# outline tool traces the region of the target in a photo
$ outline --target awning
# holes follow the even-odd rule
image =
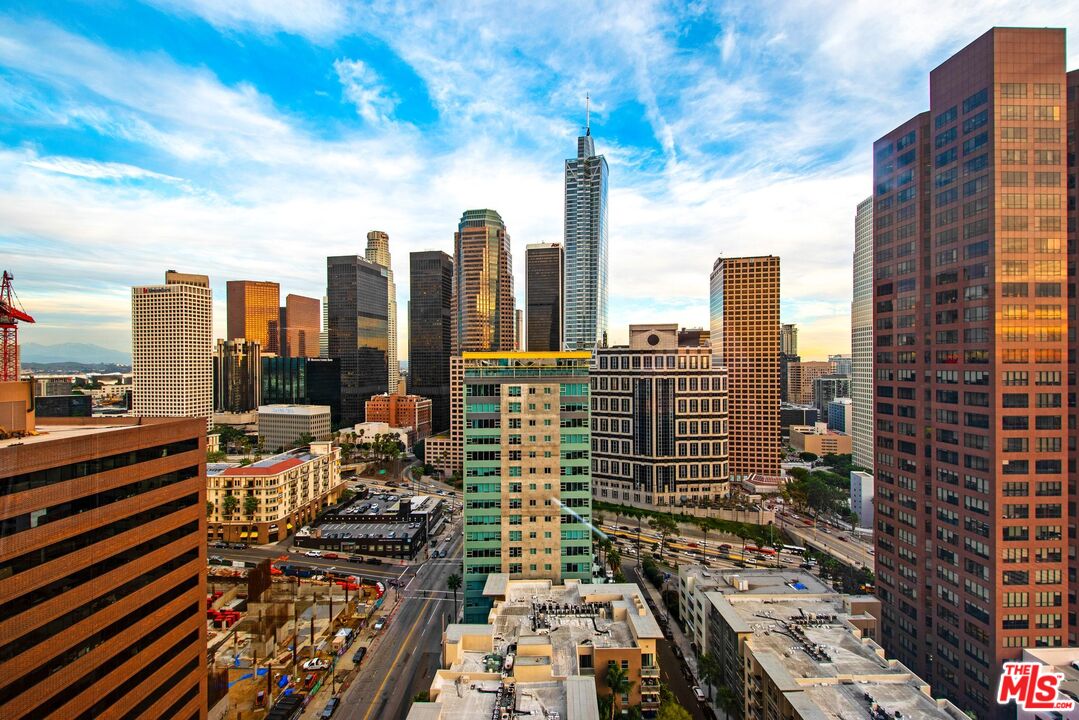
[[[293,527],[292,523],[288,523],[286,526],[286,528],[290,530],[294,528]]]
[[[245,531],[246,532],[241,532],[240,535],[241,538],[246,538],[248,537],[248,533]]]

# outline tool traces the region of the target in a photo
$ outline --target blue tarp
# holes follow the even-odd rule
[[[237,683],[246,680],[253,678],[254,676],[251,672],[240,677],[236,680],[228,684],[230,688]]]
[[[269,669],[267,668],[259,668],[255,671],[258,676],[262,676],[266,675],[269,671]]]
[[[285,687],[289,682],[289,675],[283,675],[280,679],[278,683],[278,687]]]

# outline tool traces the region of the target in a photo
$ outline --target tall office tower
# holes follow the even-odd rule
[[[812,383],[812,397],[813,403],[821,417],[828,418],[828,406],[831,401],[837,398],[850,398],[850,379],[848,375],[828,374],[813,378]]]
[[[213,359],[214,413],[244,413],[253,412],[261,403],[261,384],[262,362],[258,342],[248,341],[241,339],[227,340],[217,339]]]
[[[328,296],[322,296],[322,311],[321,315],[322,319],[321,330],[319,336],[319,357],[328,358]]]
[[[400,365],[397,347],[397,310],[396,287],[394,282],[389,247],[389,237],[387,233],[380,231],[370,231],[367,236],[367,245],[365,255],[367,260],[385,268],[388,272],[387,278],[388,288],[388,306],[387,310],[388,326],[388,390],[391,394],[396,393],[400,376]]]
[[[279,342],[281,326],[280,315],[280,287],[278,283],[265,281],[228,281],[226,285],[227,291],[227,339],[243,338],[252,341],[258,342],[263,353],[280,354]]]
[[[485,623],[492,601],[482,593],[489,574],[507,573],[511,579],[544,578],[560,584],[564,579],[591,580],[591,467],[590,463],[589,352],[515,353],[463,353],[464,547],[464,623]]]
[[[563,246],[557,243],[538,243],[526,245],[526,265],[527,351],[560,351],[563,345],[562,321],[563,317],[563,289],[565,262]]]
[[[787,369],[788,399],[791,404],[808,405],[814,405],[814,380],[822,376],[835,374],[835,363],[828,361],[789,362]]]
[[[142,417],[200,417],[210,421],[213,412],[212,331],[212,294],[207,276],[179,273],[170,270],[166,273],[164,285],[132,287],[132,414]]]
[[[280,355],[286,357],[318,357],[320,337],[320,304],[318,299],[292,294],[288,294],[281,312]]]
[[[711,348],[706,344],[694,347],[679,344],[678,325],[630,325],[628,346],[597,349],[593,383],[594,461],[593,497],[597,500],[651,508],[700,500],[714,501],[729,495],[726,369],[712,363]]]
[[[732,479],[757,474],[772,477],[780,475],[780,436],[779,339],[780,261],[777,256],[716,259],[710,279],[710,311],[713,364],[727,367],[729,407],[729,466]]]
[[[1068,266],[1068,299],[1078,298],[1076,283],[1079,254],[1079,69],[1067,73],[1067,156],[1068,160],[1066,205],[1070,209],[1067,220]],[[1069,497],[1073,505],[1079,497],[1079,470],[1076,466],[1076,450],[1079,446],[1079,411],[1076,399],[1078,378],[1076,365],[1079,360],[1079,349],[1076,345],[1079,334],[1079,310],[1073,300],[1068,307],[1068,335],[1071,346],[1068,351],[1068,407],[1070,411],[1068,421],[1069,432],[1068,449]],[[1079,610],[1075,605],[1079,600],[1079,552],[1074,557],[1070,557],[1069,578],[1070,582],[1069,591],[1069,639],[1066,645],[1073,646],[1079,644],[1079,621],[1074,616]],[[1077,518],[1075,511],[1070,509],[1073,521]]]
[[[525,324],[523,311],[520,307],[515,310],[515,334],[514,347],[515,351],[524,351],[525,339],[524,341]]]
[[[930,76],[930,108],[874,143],[874,245],[876,566],[885,644],[932,687],[982,717],[998,718],[1015,712],[995,703],[996,678],[1004,661],[1019,658],[1023,647],[1065,645],[1070,627],[1067,576],[1069,505],[1066,475],[1067,372],[1065,207],[1064,30],[994,28],[933,70]]]
[[[851,374],[852,426],[847,431],[852,435],[854,464],[863,468],[872,468],[873,464],[873,218],[873,198],[869,197],[858,204],[855,219],[855,247],[853,261],[853,299],[851,309],[852,367]]]
[[[510,238],[500,215],[494,209],[466,210],[462,216],[455,238],[452,307],[454,330],[452,337],[454,355],[469,351],[512,351],[515,342],[514,333],[515,315]]]
[[[781,324],[780,329],[780,394],[781,402],[791,402],[790,379],[790,373],[789,368],[792,363],[800,362],[801,358],[798,354],[797,335],[797,324]]]
[[[607,345],[608,297],[608,165],[604,156],[596,154],[587,118],[586,131],[577,141],[577,157],[565,160],[565,209],[564,232],[565,263],[563,332],[565,345],[568,349],[590,350]]]
[[[340,360],[341,386],[341,421],[344,426],[362,422],[364,404],[370,397],[387,391],[388,368],[388,269],[358,256],[335,256],[327,258],[328,320],[328,356]]]
[[[836,354],[828,356],[828,361],[833,363],[835,367],[835,374],[849,377],[852,373],[853,361],[852,355],[848,354]]]
[[[0,519],[5,529],[0,544],[0,626],[3,630],[5,675],[0,680],[0,717],[12,719],[134,717],[203,720],[207,717],[206,647],[206,547],[205,422],[191,418],[79,418],[75,427],[70,418],[37,419],[37,436],[0,440],[0,486],[5,489]],[[0,409],[7,389],[20,383],[0,383]],[[34,414],[20,414],[34,431]],[[201,349],[208,367],[208,348]]]
[[[798,329],[796,324],[782,324],[780,327],[780,354],[790,356],[798,356]]]
[[[261,392],[260,405],[314,405],[331,407],[331,423],[336,427],[341,424],[341,403],[340,360],[330,358],[299,358],[263,357],[261,364]]]
[[[443,433],[450,428],[450,362],[453,328],[452,315],[453,259],[442,251],[424,251],[410,253],[409,343],[409,392],[432,399],[432,432]]]

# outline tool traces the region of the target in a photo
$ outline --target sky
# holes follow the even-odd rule
[[[161,283],[166,269],[209,274],[214,292],[215,335],[224,336],[227,279],[277,280],[284,294],[324,295],[327,255],[362,254],[369,229],[389,232],[398,297],[401,359],[407,359],[408,253],[431,248],[452,253],[453,233],[465,208],[496,208],[512,237],[518,304],[523,300],[524,245],[563,240],[563,169],[583,128],[585,95],[591,94],[591,132],[610,165],[610,336],[625,342],[629,323],[669,322],[707,327],[709,273],[717,256],[780,255],[783,322],[798,323],[801,355],[810,360],[849,350],[854,216],[856,204],[870,194],[871,142],[928,106],[928,71],[994,25],[1054,26],[1079,31],[1079,4],[1058,2],[769,2],[384,2],[358,4],[328,0],[84,0],[8,0],[0,6],[0,267],[12,271],[19,300],[38,322],[20,329],[23,343],[87,342],[130,350],[130,286]],[[1079,68],[1079,41],[1072,40],[1067,68]]]

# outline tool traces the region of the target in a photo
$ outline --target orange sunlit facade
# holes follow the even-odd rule
[[[257,341],[264,353],[279,354],[280,318],[280,287],[278,283],[263,281],[242,281],[227,281],[227,339],[245,338],[249,341]]]

